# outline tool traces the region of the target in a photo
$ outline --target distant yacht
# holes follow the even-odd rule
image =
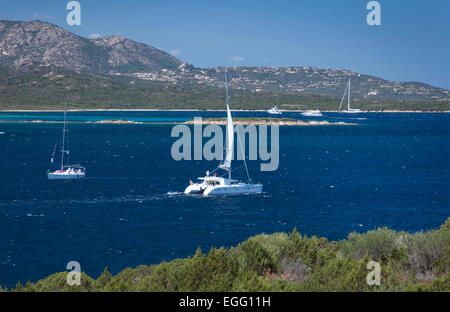
[[[209,171],[206,172],[206,176],[198,178],[201,182],[197,183],[190,181],[190,185],[184,191],[185,194],[201,194],[205,196],[212,195],[235,195],[239,194],[262,193],[262,184],[251,184],[251,180],[248,174],[247,166],[245,160],[245,155],[243,155],[246,170],[249,182],[245,183],[235,180],[231,178],[231,171],[232,173],[231,164],[234,147],[234,128],[229,105],[228,86],[228,73],[225,71],[226,91],[227,119],[226,132],[226,155],[225,160],[213,172],[215,175],[210,175]],[[228,178],[219,176],[214,172],[220,168],[228,173]]]
[[[268,110],[267,109],[267,113],[272,114],[282,114],[282,113],[275,105],[274,107]]]
[[[69,150],[65,150],[66,124],[67,106],[67,99],[65,103],[64,114],[64,119],[63,130],[61,154],[61,165],[60,169],[52,172],[48,171],[47,174],[49,180],[77,179],[84,178],[86,174],[85,168],[79,165],[64,165],[64,156],[69,154]],[[52,164],[54,159],[54,151],[51,160]]]
[[[360,113],[363,112],[359,109],[352,109],[350,106],[350,78],[344,92],[339,108],[339,112],[350,113]],[[341,110],[344,98],[346,93],[347,93],[348,97],[347,104],[347,110]],[[348,89],[348,93],[347,91]]]
[[[319,117],[323,116],[323,115],[320,110],[307,110],[301,113],[302,116],[313,117]]]

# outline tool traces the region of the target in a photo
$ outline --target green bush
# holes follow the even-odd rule
[[[436,278],[432,283],[410,283],[405,287],[405,291],[416,292],[449,292],[450,290],[450,275],[446,274],[445,276],[440,278]]]
[[[24,288],[21,284],[17,285],[15,291],[48,292],[83,292],[98,291],[96,281],[84,273],[81,273],[81,282],[79,286],[77,285],[70,286],[67,282],[67,278],[68,272],[61,272],[59,273],[55,273],[44,279],[40,280],[35,284],[28,282]]]
[[[339,249],[345,257],[349,257],[358,260],[362,259],[367,256],[371,259],[387,263],[390,259],[402,261],[406,259],[407,256],[405,247],[403,241],[402,236],[396,232],[387,228],[379,228],[379,229],[362,234],[356,233],[349,233],[347,240],[340,241]]]
[[[163,262],[160,264],[153,267],[150,274],[142,278],[136,287],[135,291],[151,291],[155,292],[174,291],[180,291],[183,285],[179,282],[182,280],[183,268],[184,262],[189,260],[184,260],[178,259],[169,263],[167,262]]]
[[[137,286],[142,279],[146,276],[150,275],[155,266],[151,266],[141,265],[133,269],[127,268],[123,270],[113,277],[109,283],[104,286],[104,291],[135,291]]]
[[[366,279],[368,272],[366,268],[367,262],[350,259],[335,258],[322,267],[320,270],[316,270],[312,273],[309,276],[303,283],[299,284],[297,290],[306,291],[364,291],[369,290]]]
[[[262,244],[257,241],[253,240],[247,240],[238,247],[237,256],[239,260],[239,265],[242,270],[245,271],[255,272],[256,274],[261,275],[265,273],[277,272],[278,268],[277,262],[271,255],[263,246]]]
[[[409,257],[409,263],[417,274],[424,274],[428,272],[445,273],[450,270],[450,231],[446,230],[438,231],[433,231],[425,233],[419,233],[412,235],[406,235],[405,240]]]
[[[103,272],[96,281],[97,285],[96,286],[97,288],[103,290],[107,284],[109,284],[113,278],[112,274],[109,272],[107,267],[106,266]]]
[[[291,260],[287,258],[284,258],[281,263],[281,268],[279,276],[282,279],[291,282],[297,283],[303,280],[309,275],[312,270],[313,269],[302,262],[301,257],[295,260]]]
[[[154,267],[151,273],[142,279],[137,286],[137,291],[227,291],[231,290],[235,278],[238,272],[238,263],[237,259],[230,255],[228,251],[223,248],[218,249],[212,248],[208,254],[203,254],[199,248],[192,258],[175,260],[169,263],[165,262]]]
[[[186,262],[184,269],[185,274],[183,275],[182,286],[182,291],[229,291],[232,287],[233,282],[238,272],[238,261],[235,257],[231,256],[227,250],[223,248],[218,249],[212,248],[207,256],[198,249],[193,258]]]
[[[309,238],[298,233],[295,228],[289,235],[289,241],[284,250],[283,253],[288,259],[295,262],[299,259],[304,264],[314,269],[322,266],[331,259],[335,258],[336,254],[335,248],[333,244],[330,244],[326,238],[318,238],[314,236]]]
[[[254,241],[260,244],[270,255],[275,261],[279,264],[285,256],[284,252],[285,252],[289,243],[289,236],[285,233],[275,233],[270,235],[264,234],[257,235],[248,239],[248,241]]]

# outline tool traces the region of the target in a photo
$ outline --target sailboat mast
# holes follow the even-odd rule
[[[228,82],[228,73],[229,72],[225,71],[225,75],[226,89],[226,100],[227,110],[229,106],[229,97]]]
[[[348,85],[348,110],[350,110],[350,91],[351,87],[350,83],[350,79],[349,78]]]
[[[66,151],[65,150],[65,142],[66,124],[67,106],[67,98],[65,102],[64,115],[63,132],[62,144],[62,148],[61,153],[62,153],[61,162],[61,170],[63,170],[64,166],[64,155]]]
[[[347,84],[342,97],[341,100],[338,111],[340,112],[342,107],[343,102],[345,98],[346,92],[347,94],[348,85],[349,84]]]
[[[229,106],[229,99],[228,80],[228,73],[229,72],[225,71],[225,78],[226,92],[226,96],[227,114],[227,127],[228,129],[229,125],[229,120],[231,117]],[[228,171],[229,177],[230,180],[231,178],[231,158],[230,161],[230,167]],[[229,130],[227,129],[227,134],[229,135]],[[231,153],[227,150],[227,154],[229,153]],[[229,141],[232,138],[228,138]],[[227,149],[230,147],[228,145]]]

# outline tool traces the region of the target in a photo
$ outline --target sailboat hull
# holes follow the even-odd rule
[[[363,112],[359,109],[350,109],[348,110],[342,111],[340,112],[347,113],[361,113]]]
[[[49,180],[71,180],[84,178],[86,176],[85,173],[65,173],[67,172],[60,173],[56,172],[52,172],[47,174]]]

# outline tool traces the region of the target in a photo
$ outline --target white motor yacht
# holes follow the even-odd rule
[[[319,117],[323,116],[323,115],[320,110],[307,110],[301,113],[302,116],[313,117]]]
[[[274,107],[268,110],[267,109],[267,113],[272,114],[282,114],[282,113],[275,105]]]

